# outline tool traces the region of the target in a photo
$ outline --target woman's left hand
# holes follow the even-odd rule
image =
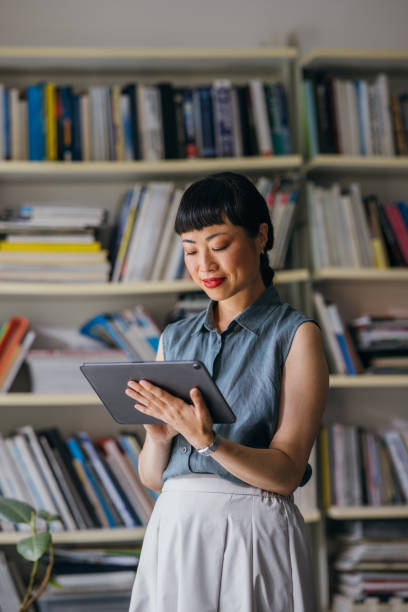
[[[195,387],[190,390],[190,396],[193,403],[190,404],[146,380],[128,381],[128,386],[125,394],[139,402],[135,407],[145,414],[161,420],[170,425],[184,437],[191,445],[197,449],[203,448],[211,443],[213,439],[212,429],[213,425],[212,418],[199,389]]]

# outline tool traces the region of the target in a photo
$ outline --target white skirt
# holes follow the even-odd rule
[[[291,495],[285,496],[264,491],[258,488],[233,483],[216,475],[194,474],[167,479],[158,499],[147,527],[138,568],[133,588],[129,612],[316,612],[317,608],[310,542],[303,518]]]

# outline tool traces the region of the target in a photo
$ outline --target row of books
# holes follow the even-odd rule
[[[174,231],[174,224],[182,193],[172,182],[152,182],[146,186],[139,184],[127,192],[123,202],[116,237],[111,256],[112,262],[111,281],[118,282],[153,280],[170,280],[178,278],[189,278],[184,262],[184,250],[179,237]],[[258,189],[266,199],[275,234],[275,244],[269,255],[270,265],[278,269],[284,266],[295,221],[295,214],[298,195],[298,182],[294,179],[283,179],[279,177],[272,179],[261,177],[257,182]]]
[[[119,312],[97,314],[82,324],[79,330],[64,328],[44,328],[31,325],[26,317],[15,315],[0,325],[0,394],[18,389],[39,393],[60,393],[89,392],[89,389],[79,370],[79,365],[84,361],[150,361],[155,359],[161,330],[153,317],[144,305],[137,305],[132,309],[124,309]],[[23,364],[26,365],[28,382],[18,385],[18,376]]]
[[[313,296],[316,313],[322,329],[330,369],[332,373],[355,375],[363,373],[370,374],[408,374],[408,313],[388,312],[373,314],[364,313],[356,317],[351,321],[345,322],[337,304],[330,300],[326,300],[321,292],[315,291]]]
[[[0,281],[37,282],[107,282],[110,272],[110,264],[108,260],[108,251],[101,242],[101,237],[106,242],[102,232],[106,233],[107,211],[100,207],[73,206],[69,204],[51,205],[32,203],[25,203],[15,210],[8,209],[4,215],[4,220],[0,221]]]
[[[226,157],[256,155],[288,154],[292,153],[288,107],[285,89],[282,83],[266,83],[254,78],[247,84],[233,84],[229,79],[218,79],[209,85],[177,87],[168,82],[151,85],[132,83],[125,85],[93,86],[76,93],[73,86],[42,82],[27,87],[25,91],[0,84],[0,159],[44,161],[101,160],[156,160],[173,158]]]
[[[353,425],[348,425],[335,422],[322,427],[320,438],[323,501],[325,507],[334,506],[344,507],[365,505],[376,506],[391,504],[406,504],[408,500],[408,428],[394,429],[387,429],[376,431]]]
[[[390,95],[390,89],[387,75],[380,73],[370,80],[353,80],[336,78],[326,73],[314,79],[306,77],[303,83],[303,98],[307,148],[310,157],[320,153],[354,155],[375,155],[392,156],[396,154],[407,155],[408,131],[408,93]]]
[[[382,203],[375,194],[362,198],[360,187],[357,183],[352,183],[348,190],[342,190],[337,182],[327,188],[307,182],[307,201],[313,266],[317,268],[334,266],[358,268],[367,267],[386,268],[392,266],[408,266],[408,205],[404,202]]]
[[[136,435],[125,433],[117,437],[110,436],[93,441],[86,431],[71,435],[65,440],[57,428],[49,428],[36,432],[30,425],[19,428],[15,434],[4,437],[0,435],[0,450],[2,469],[0,476],[0,489],[3,496],[27,502],[37,510],[43,508],[60,517],[60,521],[53,522],[49,528],[56,531],[97,528],[146,526],[158,494],[144,487],[138,475],[138,457],[141,447]],[[26,530],[27,526],[23,524],[15,527],[11,523],[1,522],[2,530]]]

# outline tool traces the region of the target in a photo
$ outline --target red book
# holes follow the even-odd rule
[[[10,318],[7,330],[0,343],[0,378],[7,367],[8,362],[12,357],[14,355],[16,346],[21,342],[30,324],[29,320],[25,317],[20,316],[16,316]]]
[[[400,211],[396,204],[388,204],[383,207],[392,228],[405,261],[405,264],[408,265],[408,232],[406,228],[405,224]]]

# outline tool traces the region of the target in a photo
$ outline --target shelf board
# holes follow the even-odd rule
[[[150,161],[107,161],[71,162],[57,161],[53,162],[17,161],[0,161],[0,180],[26,179],[57,180],[67,180],[71,179],[82,180],[90,180],[135,179],[139,177],[161,177],[165,176],[174,177],[190,176],[225,171],[233,171],[249,173],[254,172],[270,172],[300,169],[303,158],[299,155],[278,155],[270,156],[232,157],[200,159],[185,159]]]
[[[71,531],[67,531],[52,533],[53,542],[57,545],[68,545],[72,544],[91,545],[108,543],[133,542],[138,542],[142,541],[145,534],[145,527],[131,528],[121,528],[98,529],[90,529]],[[19,540],[27,537],[27,532],[0,532],[0,546],[11,545],[15,545]],[[317,509],[312,511],[306,512],[303,515],[305,522],[316,522],[320,520],[321,516],[321,512]]]
[[[0,394],[0,407],[5,406],[10,407],[15,406],[24,407],[43,407],[47,406],[52,407],[62,406],[66,407],[85,406],[96,406],[101,404],[101,402],[95,393],[63,393],[59,394],[51,393],[23,393],[13,392]]]
[[[379,73],[382,70],[408,70],[408,50],[376,49],[336,48],[317,48],[310,51],[301,61],[301,65],[303,69],[316,70],[342,68],[346,68],[354,70],[374,70]]]
[[[308,511],[302,512],[301,507],[300,509],[301,513],[306,523],[312,523],[319,522],[321,519],[321,512],[318,508]]]
[[[330,374],[330,388],[381,388],[390,387],[394,388],[403,387],[408,387],[408,375],[400,374],[363,374],[354,376],[348,375]]]
[[[144,538],[145,530],[144,526],[136,528],[120,528],[98,529],[86,529],[82,530],[58,532],[52,533],[53,542],[58,545],[73,544],[88,544],[130,542],[140,541]],[[21,539],[27,537],[27,532],[0,532],[0,546],[16,544]]]
[[[58,47],[22,46],[0,46],[0,70],[48,70],[63,69],[89,71],[97,69],[122,71],[131,69],[143,71],[161,69],[182,71],[235,68],[241,70],[258,66],[262,68],[296,59],[299,53],[295,47],[224,48],[192,47],[167,48],[163,47]]]
[[[404,281],[408,281],[408,267],[379,269],[377,268],[353,268],[331,267],[316,269],[312,274],[312,281],[319,281],[347,280],[352,281],[395,281],[399,282]]]
[[[408,171],[408,156],[382,156],[378,155],[374,156],[355,156],[335,154],[322,154],[314,157],[306,163],[303,169],[305,174],[322,173],[344,173],[351,174],[364,173],[368,174],[391,173],[404,173]]]
[[[330,518],[343,520],[354,519],[403,518],[408,518],[408,504],[406,505],[395,505],[371,507],[367,506],[343,507],[332,506],[326,509],[325,514]]]
[[[36,283],[0,282],[0,295],[7,296],[20,295],[37,297],[41,299],[53,296],[65,296],[78,297],[101,296],[143,295],[156,294],[176,294],[197,291],[201,291],[193,281],[186,279],[171,281],[151,281],[128,283]],[[297,269],[293,270],[284,270],[276,272],[275,280],[276,284],[282,284],[307,281],[310,277],[309,271],[305,269]]]

